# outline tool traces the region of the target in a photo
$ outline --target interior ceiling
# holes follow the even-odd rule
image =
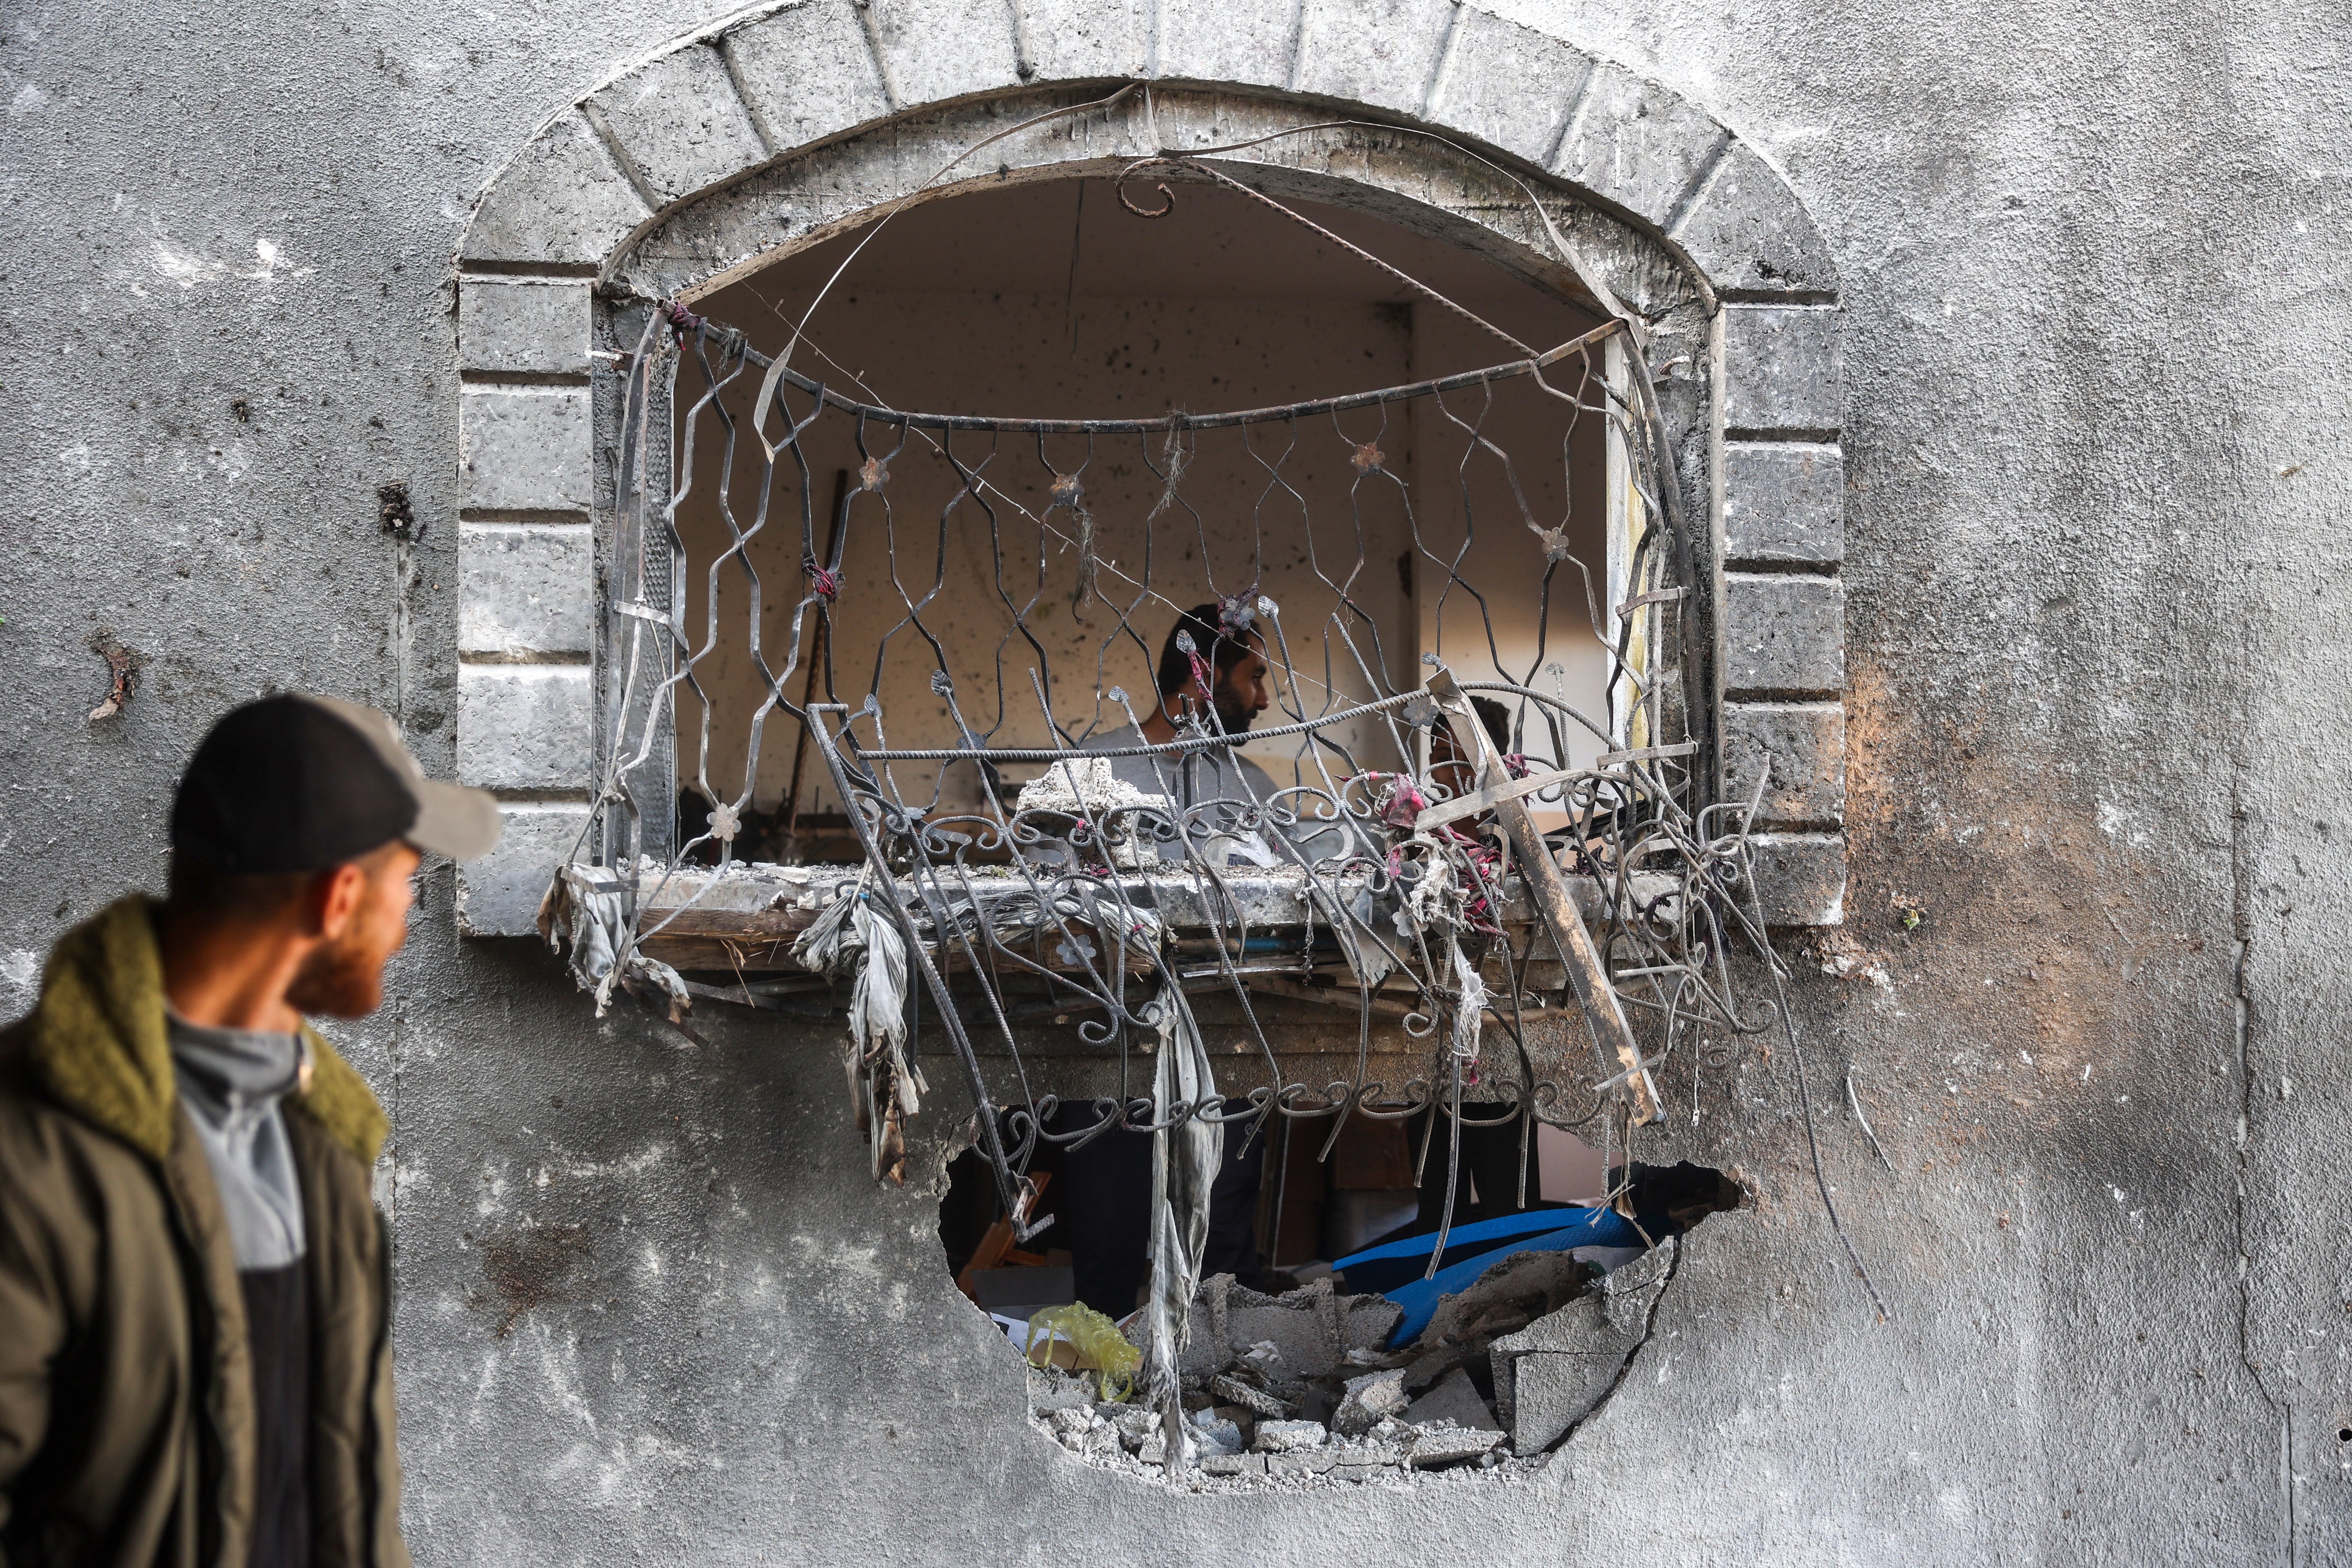
[[[842,235],[779,260],[721,295],[745,289],[793,314],[868,234],[872,235],[834,289],[842,298],[867,292],[990,294],[1109,299],[1298,300],[1409,303],[1425,296],[1255,199],[1216,184],[1172,182],[1173,209],[1160,218],[1143,218],[1123,205],[1112,180],[1096,178],[1026,183],[945,197],[903,209],[880,226]],[[1546,347],[1598,321],[1558,293],[1532,285],[1469,249],[1406,230],[1377,216],[1298,201],[1294,208],[1536,347]],[[1126,187],[1138,205],[1156,206],[1165,200],[1148,180]],[[753,319],[733,321],[762,340],[770,334]],[[1495,361],[1510,355],[1497,340]]]

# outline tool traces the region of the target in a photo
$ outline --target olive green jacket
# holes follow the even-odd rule
[[[119,900],[62,938],[50,956],[36,1011],[0,1034],[0,1568],[247,1568],[254,1506],[256,1436],[246,1324],[230,1237],[207,1161],[180,1101],[167,1042],[163,973],[150,900]],[[371,1173],[389,1124],[363,1079],[313,1034],[314,1068],[307,1089],[287,1098],[285,1119],[303,1196],[311,1332],[310,1482],[315,1568],[409,1568],[398,1531],[399,1481],[389,1349],[388,1237],[372,1197]]]

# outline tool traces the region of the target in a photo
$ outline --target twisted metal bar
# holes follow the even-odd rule
[[[616,639],[606,680],[616,695],[596,809],[639,914],[620,956],[628,963],[686,912],[660,901],[696,856],[728,870],[758,784],[761,727],[780,709],[812,738],[865,864],[866,892],[896,927],[977,1110],[975,1133],[1007,1213],[1028,1219],[1027,1163],[1041,1142],[1079,1147],[1116,1128],[1328,1120],[1327,1154],[1350,1116],[1391,1121],[1433,1110],[1462,1125],[1601,1126],[1616,1147],[1612,1101],[1651,1110],[1653,1078],[1702,1038],[1693,1062],[1783,1017],[1741,1005],[1727,959],[1734,934],[1769,952],[1754,911],[1745,838],[1755,804],[1709,802],[1703,739],[1672,732],[1706,706],[1686,695],[1677,714],[1656,696],[1690,671],[1688,628],[1703,602],[1645,376],[1592,400],[1549,387],[1545,372],[1573,363],[1597,386],[1594,351],[1633,331],[1614,321],[1540,355],[1443,378],[1273,407],[1138,420],[1062,420],[908,413],[843,395],[688,311],[655,315],[628,365]],[[1078,554],[1080,597],[1112,613],[1095,656],[1092,698],[1137,717],[1104,673],[1115,645],[1155,654],[1132,616],[1150,598],[1162,520],[1202,553],[1200,569],[1274,663],[1283,721],[1248,734],[1250,744],[1297,741],[1297,783],[1265,789],[1237,769],[1225,791],[1186,799],[1163,765],[1228,757],[1236,739],[1205,706],[1173,741],[1088,748],[1061,717],[1051,658],[1034,628],[1051,550]],[[1325,561],[1308,527],[1310,569],[1335,598],[1307,667],[1263,581],[1268,521],[1261,518],[1251,554],[1223,579],[1187,482],[1197,441],[1233,431],[1265,483],[1260,500],[1308,518],[1305,443],[1349,460],[1353,557]],[[1496,389],[1532,380],[1555,400],[1566,426],[1591,413],[1618,427],[1635,471],[1622,602],[1597,604],[1593,574],[1534,513],[1517,463],[1487,427]],[[1358,1018],[1355,1070],[1320,1087],[1292,1079],[1260,1015],[1251,918],[1231,888],[1224,847],[1247,838],[1302,879],[1304,937],[1281,948],[1285,973],[1339,969]],[[1391,686],[1379,623],[1352,596],[1371,555],[1360,499],[1392,495],[1419,558],[1473,606],[1496,679],[1463,679],[1451,721],[1416,687]],[[1160,984],[1228,997],[1265,1076],[1239,1099],[1172,1105],[1159,1121],[1131,1074],[1130,1044],[1156,1028]],[[1454,791],[1432,758],[1440,730],[1459,751],[1471,692],[1508,700],[1515,750],[1493,747],[1488,769],[1510,765],[1533,726],[1563,761],[1572,731],[1607,747],[1600,767],[1548,767],[1545,781],[1418,824]],[[1437,549],[1372,434],[1343,428],[1340,416],[1421,403],[1459,436],[1462,542]],[[1600,883],[1603,907],[1586,951],[1549,919],[1512,932],[1502,917],[1520,884],[1482,819],[1521,798],[1566,816],[1567,829],[1512,838],[1522,874],[1537,857]],[[980,711],[967,718],[939,616],[950,594],[947,542],[965,528],[985,529],[996,573],[982,587],[1003,622]],[[1595,718],[1531,683],[1547,664],[1554,574],[1573,563],[1593,632],[1633,708]],[[1581,1078],[1538,1071],[1528,1030],[1567,976],[1590,971],[1641,1040],[1591,1038],[1592,1066]],[[1083,756],[1150,763],[1162,794],[1055,812],[1009,800],[996,770]],[[1143,521],[1141,576],[1097,559],[1100,515],[1086,491],[1104,443],[1128,443],[1160,493]],[[1082,1043],[1118,1057],[1118,1091],[1078,1109],[1031,1084],[1018,1025],[1068,1015]],[[712,671],[726,650],[719,600],[738,583],[748,619],[739,647],[758,687],[739,789],[715,785]],[[1501,476],[1509,519],[1543,544],[1545,569],[1528,584],[1470,584],[1459,571],[1476,519],[1471,463]],[[866,600],[843,566],[856,539],[878,542],[898,619],[881,633],[861,706],[836,691],[844,614]],[[1376,1010],[1417,1042],[1471,1015],[1509,1051],[1509,1068],[1483,1068],[1455,1053],[1391,1089],[1370,1071]],[[904,647],[927,657],[957,744],[891,744],[884,731],[883,673]],[[1206,968],[1137,934],[1165,930],[1118,867],[1149,848],[1195,912]],[[651,789],[670,735],[697,741],[691,792],[710,805],[708,832],[656,832],[671,803]],[[846,426],[861,467],[817,542],[815,433]],[[761,367],[782,426],[760,434],[753,493],[740,495],[735,406]],[[761,651],[763,560],[797,566],[802,580],[781,665]],[[1506,669],[1490,599],[1532,591],[1538,630],[1530,664]],[[901,466],[927,456],[952,483],[930,524],[900,514]],[[1049,745],[1001,743],[1024,672]],[[647,456],[662,409],[675,407],[677,461],[657,491]],[[944,808],[950,766],[978,769],[978,808]],[[698,560],[679,521],[688,506],[715,521],[718,548]],[[991,1085],[975,1031],[1011,1058],[1013,1092]],[[1445,965],[1454,948],[1494,980],[1474,999]],[[781,550],[766,543],[779,503],[800,511],[800,538]],[[811,627],[822,627],[823,664],[795,688]],[[1041,509],[1020,501],[1026,451],[1048,499]],[[1037,551],[1035,583],[1008,581],[1007,558]],[[688,574],[703,593],[698,637],[687,633]],[[1123,606],[1100,593],[1113,569],[1137,591]],[[663,394],[680,369],[699,382],[680,402]],[[895,765],[937,770],[910,795]],[[1465,1112],[1466,1097],[1505,1107],[1499,1117]],[[1086,443],[1057,464],[1048,437]]]

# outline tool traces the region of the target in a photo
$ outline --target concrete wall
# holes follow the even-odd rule
[[[1764,1200],[1696,1234],[1626,1383],[1538,1479],[1501,1490],[1466,1477],[1405,1492],[1209,1500],[1145,1489],[1073,1465],[1021,1421],[1017,1369],[940,1269],[925,1197],[864,1184],[829,1044],[720,1020],[702,1050],[634,1015],[601,1022],[528,944],[460,942],[440,868],[383,1016],[339,1033],[389,1102],[411,1536],[424,1563],[1076,1560],[1106,1551],[1174,1562],[1255,1548],[1278,1562],[2326,1563],[2347,1553],[2345,1165],[2347,616],[2336,524],[2346,505],[2345,29],[2326,6],[1929,8],[1525,1],[1512,15],[1706,105],[1790,178],[1845,279],[1850,888],[1844,932],[1801,957],[1795,991],[1828,1175],[1895,1316],[1874,1324],[1811,1196],[1785,1047],[1689,1084],[1664,1147],[1739,1166]],[[277,681],[383,702],[436,771],[454,765],[458,432],[449,261],[476,190],[540,122],[629,58],[716,16],[692,5],[420,9],[362,3],[315,14],[20,6],[0,47],[10,129],[5,626],[0,626],[0,983],[20,1008],[54,934],[118,891],[158,883],[172,772],[219,710]],[[1368,32],[1407,75],[1442,56],[1448,20],[1434,9]],[[143,660],[129,707],[101,721],[103,631]],[[380,531],[375,487],[407,480],[425,534],[412,549]],[[1034,29],[1055,48],[1115,28],[1108,6]],[[1894,1164],[1874,1163],[1843,1109],[1848,1074]]]

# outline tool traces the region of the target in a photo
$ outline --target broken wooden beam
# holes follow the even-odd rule
[[[1646,1123],[1661,1116],[1655,1089],[1596,946],[1524,796],[1507,793],[1509,773],[1471,701],[1448,671],[1440,667],[1426,684],[1446,716],[1457,748],[1475,754],[1477,788],[1496,791],[1491,808],[1507,837],[1523,881],[1564,957],[1569,987],[1596,1042],[1617,1057],[1636,1122]]]

